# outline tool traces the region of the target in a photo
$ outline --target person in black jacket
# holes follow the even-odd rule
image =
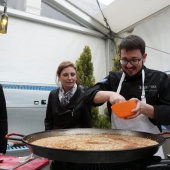
[[[51,91],[49,95],[47,108],[46,112],[45,123],[45,130],[61,129],[72,128],[91,128],[91,106],[85,103],[83,99],[86,90],[83,86],[79,84],[79,79],[76,70],[76,68],[72,62],[68,61],[64,61],[59,65],[57,70],[56,75],[60,84],[59,86],[60,87],[55,90]],[[51,167],[51,169],[58,169],[62,168],[60,164],[60,162],[54,161],[53,160]]]
[[[108,109],[112,126],[112,129],[121,129],[152,133],[156,134],[161,132],[161,125],[170,125],[170,81],[166,73],[156,70],[146,68],[144,65],[147,55],[145,52],[145,44],[144,40],[140,37],[136,35],[130,35],[123,39],[120,45],[120,63],[122,70],[121,72],[110,72],[108,76],[101,82],[88,89],[85,96],[85,100],[86,102],[95,106],[99,106],[106,102],[107,102]],[[127,117],[124,119],[118,117],[113,113],[111,109],[111,105],[133,99],[136,101],[136,108],[131,111],[134,115]],[[163,153],[161,151],[157,155],[164,157]]]
[[[6,103],[4,94],[1,83],[0,86],[0,155],[2,155],[6,153],[7,143],[7,139],[5,139],[5,135],[7,134],[8,129],[7,116]]]

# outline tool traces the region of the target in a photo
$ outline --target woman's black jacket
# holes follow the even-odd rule
[[[58,89],[51,91],[49,95],[47,108],[46,113],[45,122],[44,120],[45,126],[45,130],[59,129],[74,128],[90,128],[91,126],[91,106],[83,102],[84,95],[85,91],[85,89],[83,86],[79,85],[78,85],[75,93],[71,99],[69,104],[65,107],[62,107],[60,103],[59,96],[58,98],[59,89]]]

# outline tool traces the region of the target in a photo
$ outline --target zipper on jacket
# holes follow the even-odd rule
[[[72,111],[71,114],[72,112],[72,116],[73,118],[74,107]]]
[[[63,114],[65,114],[71,112],[71,110],[67,110],[67,111],[59,113],[58,114],[59,116]]]
[[[74,113],[74,107],[73,110],[68,110],[64,112],[60,113],[58,113],[59,116],[65,114],[69,113],[70,111],[72,118],[74,116],[73,111]]]

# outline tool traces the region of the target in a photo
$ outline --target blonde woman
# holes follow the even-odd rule
[[[61,129],[70,128],[90,128],[91,126],[91,107],[83,102],[83,97],[85,92],[85,88],[79,84],[79,77],[78,77],[75,65],[72,62],[68,61],[63,61],[58,67],[56,74],[56,76],[60,85],[57,89],[50,92],[48,102],[46,113],[45,122],[45,130]],[[50,168],[52,170],[60,169],[64,169],[64,166],[66,166],[66,163],[57,161],[52,161]]]
[[[45,124],[45,130],[72,128],[87,128],[91,127],[91,107],[83,102],[83,97],[85,90],[85,88],[79,84],[79,79],[76,70],[76,68],[72,62],[68,61],[63,61],[58,67],[56,74],[57,78],[60,83],[59,88],[50,92],[48,102],[46,113]]]

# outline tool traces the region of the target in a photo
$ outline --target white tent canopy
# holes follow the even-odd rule
[[[67,60],[74,62],[78,59],[85,46],[89,46],[91,50],[94,69],[94,75],[96,82],[102,80],[112,68],[113,64],[113,58],[115,54],[115,44],[120,42],[119,36],[123,38],[130,34],[135,34],[141,36],[145,41],[147,46],[146,51],[148,55],[145,65],[150,68],[165,71],[170,70],[170,61],[169,63],[170,50],[169,46],[170,42],[170,0],[116,0],[105,8],[102,7],[104,15],[108,22],[113,34],[109,30],[97,5],[96,0],[12,0],[8,0],[15,8],[8,7],[7,12],[9,16],[8,31],[6,35],[0,34],[0,83],[9,85],[5,92],[7,104],[23,104],[23,102],[31,104],[35,101],[39,101],[47,99],[47,94],[42,93],[42,87],[47,86],[55,86],[56,70],[60,62]],[[52,17],[56,16],[55,10],[65,15],[67,20],[71,18],[75,22],[66,22],[66,20],[61,20],[60,15],[58,19]],[[41,15],[45,5],[54,10],[47,16]],[[94,13],[94,10],[89,10],[85,7],[93,7],[94,4],[98,11]],[[0,12],[3,12],[3,6],[0,2]],[[27,90],[31,87],[41,90]],[[17,11],[16,5],[23,8]],[[11,89],[11,87],[16,87],[20,89]],[[20,94],[19,98],[16,98],[19,92]],[[50,11],[45,11],[49,14]],[[16,86],[10,86],[14,84]]]
[[[82,1],[82,6],[76,6],[77,2],[76,0],[69,0],[64,1],[56,0],[43,0],[43,2],[45,2],[62,11],[63,13],[72,18],[78,22],[86,27],[97,30],[100,32],[105,33],[103,34],[108,35],[108,31],[109,31],[104,20],[102,13],[104,14],[104,16],[106,19],[113,33],[120,34],[130,30],[130,31],[135,27],[140,24],[141,24],[147,20],[159,15],[164,12],[170,8],[170,0],[117,0],[113,1],[113,2],[104,8],[103,7],[102,12],[101,14],[100,10],[97,14],[89,13],[90,9],[85,9],[84,6],[86,5],[84,0],[80,0]],[[98,0],[94,0],[92,1],[96,1]]]
[[[103,9],[103,13],[107,20],[110,26],[112,31],[115,33],[121,33],[130,30],[136,26],[140,24],[148,19],[160,14],[167,10],[169,7],[170,9],[170,0],[116,0],[113,2],[105,8]],[[98,14],[93,17],[105,26],[105,23],[102,14],[99,12]]]
[[[110,31],[105,25],[100,11],[98,9],[98,14],[91,14],[84,10],[87,3],[95,3],[97,7],[96,0],[61,0],[24,0],[27,2],[25,11],[18,11],[15,9],[8,8],[9,19],[8,32],[6,35],[0,35],[0,41],[1,45],[0,50],[0,81],[7,81],[33,83],[40,83],[55,84],[55,71],[57,66],[61,61],[66,60],[76,61],[80,55],[84,46],[90,46],[92,53],[92,61],[94,65],[94,75],[97,82],[106,76],[113,66],[114,48],[114,43],[109,39],[111,38],[117,43],[119,43],[120,39],[110,37]],[[103,13],[107,20],[114,36],[116,37],[116,34],[122,38],[129,34],[136,34],[140,36],[146,41],[148,57],[146,65],[154,69],[158,69],[164,71],[170,69],[170,65],[167,61],[170,54],[169,48],[170,40],[170,24],[169,20],[170,16],[170,0],[115,0],[115,1],[103,9]],[[40,16],[42,2],[59,11],[81,25],[75,25],[50,18]],[[82,5],[76,6],[76,2],[82,2]],[[3,11],[3,7],[0,5],[0,11]],[[20,4],[24,2],[20,0]]]

